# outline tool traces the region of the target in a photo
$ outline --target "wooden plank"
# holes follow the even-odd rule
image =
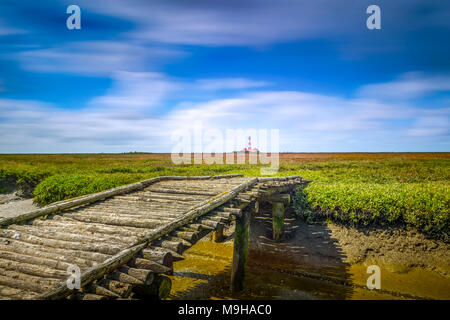
[[[79,230],[86,230],[96,232],[111,234],[115,234],[123,236],[127,236],[131,234],[137,235],[142,232],[145,232],[145,229],[136,227],[129,227],[110,225],[106,225],[99,223],[86,223],[72,219],[67,216],[61,216],[57,215],[49,219],[37,219],[33,221],[33,224],[42,222],[47,223],[51,225],[61,225],[61,224],[76,228]]]
[[[100,260],[104,260],[107,256],[103,257],[94,257],[97,259],[92,259],[91,255],[88,259],[78,257],[83,253],[75,250],[77,255],[74,255],[71,251],[55,252],[56,249],[52,248],[44,247],[26,243],[18,241],[14,241],[6,245],[0,244],[0,249],[4,252],[8,252],[16,254],[20,254],[33,257],[59,261],[59,262],[73,264],[77,265],[81,268],[88,267],[92,266],[95,262]],[[88,252],[90,254],[94,253]]]
[[[114,212],[109,210],[108,211],[104,211],[87,209],[80,212],[81,214],[85,213],[89,215],[104,216],[113,216],[129,218],[135,218],[139,219],[143,217],[151,219],[154,218],[170,221],[172,219],[178,217],[184,213],[183,211],[176,213],[170,212],[165,209],[161,208],[164,212],[159,211],[147,212],[143,210],[138,210],[132,206],[127,212],[123,211],[118,211]]]
[[[154,192],[172,194],[191,195],[198,195],[207,196],[209,197],[217,195],[217,193],[205,191],[195,191],[178,189],[172,188],[174,189],[169,188],[157,187],[150,187],[152,188],[147,188],[144,190],[148,190]]]
[[[37,236],[26,233],[22,231],[18,231],[11,229],[0,229],[0,236],[4,238],[17,239],[17,235],[21,241],[48,247],[67,249],[88,251],[92,252],[96,252],[106,254],[115,254],[120,251],[123,247],[117,245],[113,245],[98,243],[83,243],[72,241],[48,239],[41,236]]]
[[[110,291],[118,295],[123,298],[127,298],[131,295],[132,291],[132,285],[117,281],[105,279],[101,279],[97,284],[97,285],[105,288],[109,291]]]
[[[83,287],[89,283],[101,277],[106,274],[110,273],[120,266],[124,264],[128,261],[140,251],[146,247],[146,243],[143,243],[124,250],[118,253],[112,257],[99,264],[95,266],[90,268],[86,271],[81,274],[80,279],[81,287]],[[60,299],[70,294],[73,290],[69,289],[64,282],[57,287],[42,294],[37,297],[39,299]]]
[[[154,228],[164,223],[162,221],[153,219],[144,219],[136,220],[132,218],[115,217],[87,215],[77,214],[72,213],[67,215],[73,219],[78,221],[100,223],[108,225],[124,226],[148,228]]]
[[[90,231],[86,230],[78,230],[73,228],[75,227],[68,225],[64,225],[52,226],[44,225],[39,227],[39,232],[52,233],[51,236],[58,235],[58,236],[54,238],[65,238],[63,237],[59,237],[59,233],[63,233],[75,239],[80,236],[83,236],[84,239],[90,239],[93,241],[104,241],[114,243],[120,243],[132,241],[136,241],[138,237],[130,233],[125,236],[110,234],[106,234],[99,231],[95,232]]]
[[[12,229],[20,233],[25,233],[31,235],[37,236],[42,238],[73,242],[86,243],[102,243],[107,244],[113,246],[117,246],[122,247],[124,243],[130,242],[131,244],[131,239],[122,237],[102,237],[98,235],[88,235],[85,233],[72,233],[73,230],[68,229],[56,228],[50,228],[30,226],[12,225],[7,228]]]
[[[79,259],[86,261],[87,260],[97,262],[102,261],[106,259],[110,256],[102,253],[89,251],[85,251],[80,248],[76,249],[69,249],[65,248],[53,247],[42,244],[23,241],[23,239],[16,239],[0,237],[0,244],[4,243],[3,244],[2,249],[7,251],[7,248],[14,248],[15,252],[20,252],[21,248],[25,248],[35,250],[41,254],[53,255],[56,254],[61,256],[57,256],[64,261],[70,262],[72,258],[74,260]]]
[[[60,270],[67,271],[67,270],[71,264],[63,261],[60,261],[43,257],[38,257],[30,255],[26,255],[19,253],[7,251],[2,251],[0,247],[0,258],[4,260],[14,261],[22,263],[26,263],[50,267],[50,268]]]
[[[0,267],[0,285],[3,285],[18,289],[23,290],[31,291],[37,293],[41,293],[57,285],[62,280],[56,279],[45,278],[34,276],[11,270],[6,270]]]
[[[0,300],[9,299],[17,300],[18,299],[26,299],[28,300],[33,298],[36,294],[28,291],[9,287],[9,286],[0,285]]]
[[[24,274],[35,276],[42,278],[46,278],[59,279],[68,278],[68,275],[66,271],[50,268],[50,267],[33,264],[23,262],[23,261],[19,262],[14,260],[9,260],[0,258],[0,268],[5,270],[9,270],[23,273]]]
[[[88,293],[105,296],[113,298],[120,298],[120,295],[104,287],[97,284],[91,284],[82,289],[84,293]]]

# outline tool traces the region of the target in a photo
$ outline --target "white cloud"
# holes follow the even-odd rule
[[[342,3],[320,0],[293,5],[292,1],[282,0],[278,1],[254,0],[247,1],[235,0],[212,2],[208,0],[201,0],[193,2],[175,1],[135,1],[109,0],[107,1],[81,1],[80,6],[101,14],[108,15],[135,22],[137,29],[128,34],[135,38],[146,39],[166,43],[197,45],[237,45],[242,46],[266,44],[310,37],[325,34],[341,34],[345,32],[357,30],[356,20],[345,18],[358,13],[358,7],[346,6],[346,10],[341,10]],[[341,28],[334,28],[338,22]]]
[[[89,105],[95,109],[105,110],[108,114],[115,112],[119,112],[120,116],[127,114],[133,114],[138,117],[141,116],[139,113],[152,110],[161,104],[164,97],[171,91],[179,89],[179,85],[171,81],[163,74],[151,72],[125,72],[121,71],[113,74],[114,85],[105,95],[97,97],[91,100]]]
[[[159,149],[154,139],[158,139],[161,122],[148,116],[143,116],[139,119],[130,119],[111,116],[106,110],[62,110],[52,105],[41,105],[33,101],[20,101],[0,100],[0,130],[1,142],[0,152],[112,152],[135,151],[129,148],[135,147],[139,149]]]
[[[200,79],[195,82],[195,87],[201,90],[216,90],[239,89],[243,89],[263,87],[271,84],[269,82],[261,81],[257,81],[248,79],[240,78],[227,78],[223,79]]]
[[[450,76],[445,75],[441,76],[437,75],[428,75],[418,72],[410,72],[402,75],[397,79],[390,82],[366,85],[361,88],[358,92],[360,96],[371,97],[378,99],[383,99],[390,98],[407,100],[425,96],[434,93],[444,91],[450,91]]]
[[[450,123],[449,119],[450,115],[450,107],[439,109],[432,109],[420,112],[416,115],[416,119],[415,123],[411,128],[407,130],[407,134],[414,137],[442,136],[450,136]]]
[[[125,42],[105,41],[87,41],[83,42],[71,42],[60,47],[25,51],[19,53],[15,56],[25,69],[36,72],[59,73],[69,73],[86,75],[105,76],[109,76],[117,71],[140,71],[148,69],[150,67],[156,67],[157,63],[165,60],[175,58],[184,54],[180,51],[158,48]]]

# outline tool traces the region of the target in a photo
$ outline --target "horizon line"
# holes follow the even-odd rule
[[[289,151],[285,151],[281,152],[273,152],[273,153],[284,154],[396,154],[419,153],[425,154],[428,153],[450,153],[450,151],[352,151],[322,152],[311,152]],[[154,154],[169,155],[173,153],[167,152],[147,152],[135,151],[133,152],[80,152],[68,153],[64,152],[42,153],[4,153],[0,152],[0,155],[59,155],[82,154],[121,154]],[[216,154],[213,152],[190,152],[190,154]],[[241,151],[222,152],[222,154],[239,153],[244,153]],[[262,153],[273,154],[271,152],[257,152]]]

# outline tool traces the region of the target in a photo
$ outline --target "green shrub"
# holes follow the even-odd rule
[[[135,182],[142,178],[138,176],[122,175],[81,175],[57,175],[49,177],[39,184],[34,190],[34,199],[35,203],[42,205],[87,194],[98,192],[111,188],[130,183]]]
[[[425,233],[433,235],[441,235],[445,238],[449,237],[450,203],[448,183],[437,182],[417,183],[394,183],[388,184],[366,183],[351,183],[347,182],[333,183],[313,182],[307,188],[297,191],[293,201],[296,212],[300,212],[304,208],[308,208],[307,215],[313,215],[317,218],[324,219],[330,218],[336,221],[358,225],[367,225],[371,224],[384,225],[398,223],[409,225]]]
[[[313,217],[311,207],[306,195],[304,192],[304,187],[298,187],[295,192],[294,196],[292,198],[292,206],[298,218],[306,219],[310,219]]]

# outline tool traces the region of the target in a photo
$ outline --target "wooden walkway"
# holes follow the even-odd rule
[[[224,226],[234,219],[241,220],[248,209],[257,210],[258,201],[288,191],[305,182],[301,177],[277,178],[254,178],[235,175],[207,177],[160,177],[90,195],[56,203],[44,208],[17,217],[0,220],[0,299],[72,299],[95,300],[99,299],[164,298],[170,293],[171,281],[163,274],[172,274],[173,260],[182,259],[182,253],[202,237],[211,232],[220,233]],[[236,261],[236,270],[239,270],[241,262]],[[234,259],[239,260],[239,251]]]

